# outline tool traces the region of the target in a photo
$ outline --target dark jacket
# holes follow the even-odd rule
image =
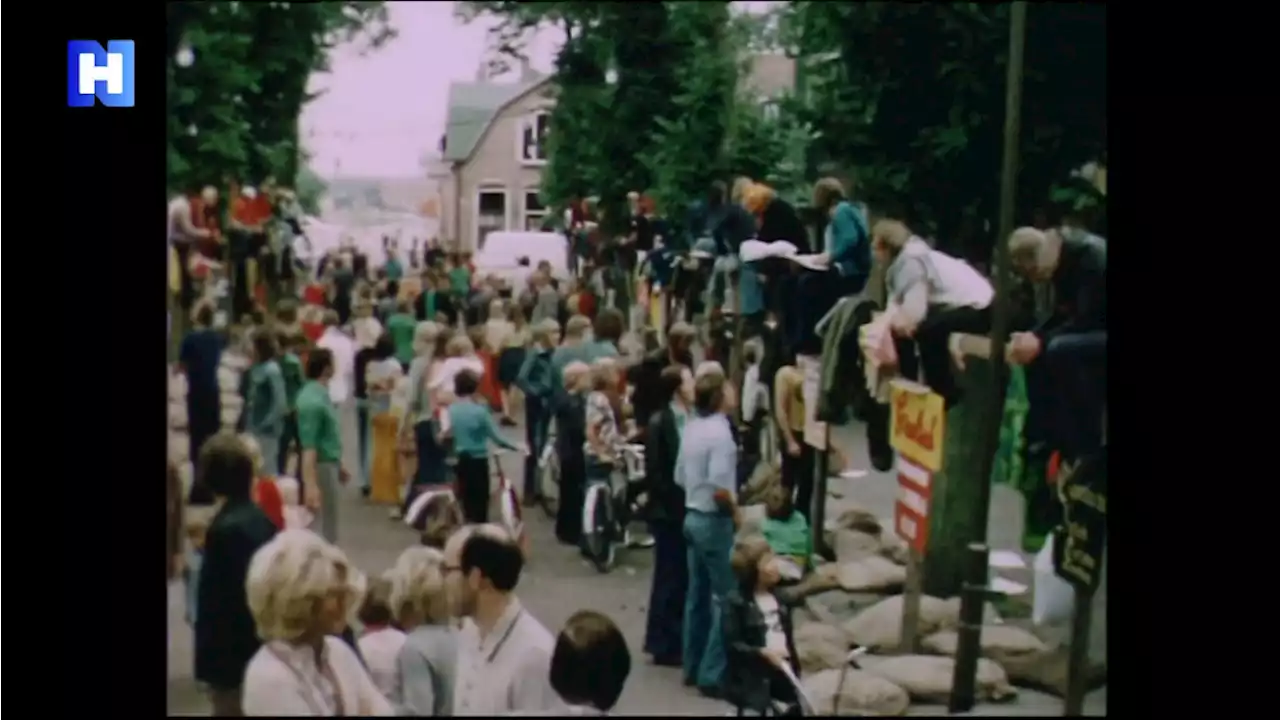
[[[724,207],[715,218],[715,223],[712,235],[717,244],[718,252],[723,254],[727,253],[738,254],[742,242],[756,236],[757,232],[755,219],[747,210],[737,203],[732,203]]]
[[[241,686],[246,667],[260,645],[255,624],[249,610],[245,586],[251,559],[255,552],[274,537],[278,529],[252,500],[246,498],[227,501],[210,522],[207,532],[199,585],[198,612],[195,625],[195,678],[217,689],[231,689]]]
[[[586,440],[585,415],[585,397],[581,394],[571,393],[561,390],[555,409],[557,428],[557,451],[561,458],[562,467],[567,463],[581,463],[584,451],[583,447]]]
[[[541,411],[552,405],[552,394],[555,390],[554,371],[551,360],[552,350],[548,349],[539,349],[528,353],[520,370],[515,384],[525,395],[527,403],[534,404]]]
[[[639,419],[646,419],[661,409],[661,374],[672,362],[669,352],[666,348],[661,348],[646,355],[640,362],[627,370],[628,381],[634,389],[632,400],[634,416]],[[689,368],[691,372],[695,369],[691,353],[682,358],[678,358],[677,362]]]
[[[452,298],[448,292],[437,291],[435,295],[435,312],[444,314],[451,324],[457,322],[456,313]],[[427,305],[428,295],[427,291],[422,291],[415,301],[415,316],[419,322],[436,320],[434,316],[427,317]]]
[[[775,198],[762,213],[756,238],[763,242],[787,241],[795,245],[801,254],[812,253],[812,248],[807,227],[793,206],[780,198]]]
[[[723,601],[722,627],[727,659],[724,686],[726,699],[736,706],[761,711],[768,707],[771,701],[770,682],[784,682],[776,677],[772,667],[759,651],[765,646],[767,629],[764,617],[752,598],[746,597],[736,587]],[[795,645],[789,597],[775,590],[792,669],[798,676],[800,671]]]
[[[1098,236],[1074,229],[1062,229],[1063,240],[1058,266],[1051,281],[1054,289],[1054,312],[1034,330],[1044,344],[1057,335],[1106,330],[1106,296],[1107,252],[1106,241]]]
[[[649,518],[656,522],[669,522],[678,525],[683,522],[685,511],[685,494],[683,489],[676,484],[674,471],[680,446],[680,437],[673,410],[669,406],[651,414],[646,433],[646,469],[645,490],[649,496]]]

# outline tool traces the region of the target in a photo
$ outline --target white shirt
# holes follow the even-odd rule
[[[352,321],[353,330],[357,346],[360,348],[370,348],[374,347],[383,330],[382,326],[377,318],[371,316],[363,318],[357,318]]]
[[[318,347],[330,350],[334,359],[334,373],[329,383],[329,390],[332,401],[337,405],[344,403],[349,396],[354,377],[354,357],[355,349],[353,341],[336,328],[331,327],[326,329],[317,343]]]
[[[189,223],[191,216],[191,207],[190,200],[185,196],[180,195],[173,198],[168,205],[168,241],[171,246],[175,240],[191,240],[182,229]],[[187,222],[182,221],[183,217],[187,218]]]
[[[364,633],[357,642],[360,652],[364,659],[374,684],[384,696],[391,697],[399,680],[398,665],[398,657],[406,639],[405,633],[392,627],[387,627]]]
[[[348,716],[390,716],[394,714],[393,707],[377,688],[353,651],[339,638],[327,637],[319,663],[313,649],[276,642],[264,644],[252,658],[246,670],[243,688],[243,708],[246,716],[335,716],[340,709]],[[333,682],[326,678],[322,668],[326,664],[330,670]]]
[[[482,639],[475,623],[468,619],[464,623],[458,638],[458,662],[454,693],[454,716],[488,716],[512,714],[535,714],[547,711],[558,711],[563,704],[549,684],[550,661],[554,646],[553,636],[513,598],[507,609],[488,635]]]
[[[782,625],[781,612],[777,599],[771,593],[761,593],[756,595],[755,602],[764,617],[766,628],[766,648],[785,656],[789,655],[785,632]]]
[[[444,389],[452,391],[455,377],[464,370],[469,370],[481,378],[485,371],[485,364],[478,357],[471,356],[467,357],[455,357],[444,360],[440,365],[435,376],[428,381],[428,390]]]

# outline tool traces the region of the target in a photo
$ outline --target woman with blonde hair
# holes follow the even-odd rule
[[[451,624],[445,580],[446,571],[445,558],[441,550],[418,545],[403,551],[387,575],[391,583],[390,607],[397,621],[407,635],[398,659],[398,681],[390,697],[399,714],[414,716],[438,716],[451,714],[457,653],[455,632]]]
[[[384,331],[375,348],[377,359],[369,363],[366,370],[366,383],[370,408],[370,500],[375,503],[392,506],[391,517],[398,517],[401,503],[400,490],[402,482],[399,459],[400,420],[392,409],[392,394],[403,373],[401,362],[396,356],[395,340],[389,331]]]
[[[510,418],[514,417],[513,402],[515,395],[513,390],[524,363],[531,340],[531,332],[524,309],[521,304],[512,302],[508,307],[506,321],[509,329],[497,351],[497,379],[501,390],[504,416]]]
[[[486,374],[492,382],[492,387],[485,394],[487,398],[491,396],[498,402],[494,409],[500,411],[500,419],[503,425],[510,426],[515,424],[509,412],[509,395],[507,391],[513,378],[506,378],[501,363],[501,357],[516,332],[515,325],[509,317],[510,313],[518,311],[519,303],[513,302],[509,304],[498,297],[490,302],[484,328],[482,355],[486,362]]]
[[[286,530],[258,550],[250,563],[246,587],[249,608],[263,645],[250,661],[244,675],[244,711],[247,716],[393,716],[395,710],[377,688],[354,650],[337,636],[347,630],[348,617],[364,595],[365,580],[340,549],[308,530]]]
[[[410,366],[405,417],[401,427],[401,447],[411,443],[416,457],[416,465],[409,491],[405,497],[405,511],[420,488],[444,482],[444,453],[438,443],[434,417],[435,404],[428,386],[433,373],[444,359],[445,329],[434,321],[418,323],[414,339],[415,357]]]

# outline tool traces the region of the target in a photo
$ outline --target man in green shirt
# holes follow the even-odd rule
[[[301,465],[301,477],[306,507],[320,514],[321,535],[332,544],[337,542],[338,499],[339,487],[349,479],[348,472],[342,466],[342,450],[339,415],[331,399],[327,386],[334,373],[334,360],[331,352],[323,348],[314,348],[309,354],[306,366],[307,382],[299,392],[296,403],[299,439],[302,450]]]
[[[406,372],[415,355],[413,343],[417,322],[412,312],[412,306],[409,300],[400,300],[397,305],[397,311],[387,318],[386,327],[395,343],[395,354]]]

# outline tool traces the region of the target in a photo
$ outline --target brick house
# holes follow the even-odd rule
[[[526,64],[515,82],[495,83],[480,73],[474,82],[452,84],[449,91],[445,134],[441,141],[441,158],[429,171],[429,177],[437,181],[440,189],[440,237],[459,240],[462,249],[474,251],[483,244],[483,237],[494,230],[537,230],[549,213],[538,197],[542,172],[547,160],[543,139],[555,100],[552,79],[532,71]],[[792,89],[794,77],[794,61],[784,55],[754,55],[751,70],[743,84],[767,102]]]

